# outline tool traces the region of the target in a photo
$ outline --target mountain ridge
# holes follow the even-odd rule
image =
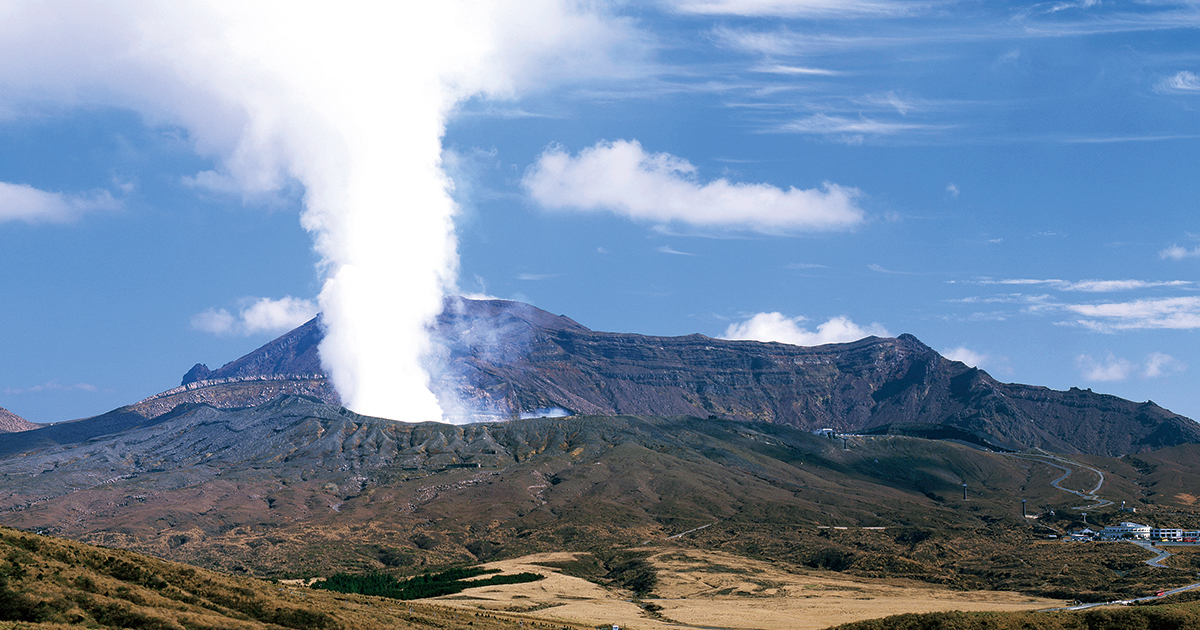
[[[698,334],[672,337],[594,331],[570,319],[519,302],[450,298],[432,330],[435,349],[430,359],[431,385],[448,417],[457,421],[500,420],[527,415],[565,413],[603,415],[683,415],[778,423],[810,431],[828,428],[840,433],[910,431],[913,424],[948,428],[973,437],[980,447],[1017,450],[1034,446],[1060,452],[1116,456],[1200,441],[1200,424],[1149,402],[1139,403],[1078,388],[1061,391],[1033,385],[1001,383],[982,370],[945,358],[911,334],[818,346],[796,346],[782,343],[717,339]],[[158,404],[157,412],[166,412],[168,403],[203,402],[226,407],[251,406],[284,392],[310,395],[335,405],[338,401],[330,383],[319,378],[320,321],[315,319],[217,370],[194,368],[185,379],[207,376],[188,385],[206,391],[208,398],[185,393]],[[241,379],[243,389],[256,378],[275,379],[273,389],[254,398],[242,393],[221,401],[221,379]],[[278,380],[312,368],[302,389],[301,378]],[[295,383],[298,391],[280,391],[280,382]]]

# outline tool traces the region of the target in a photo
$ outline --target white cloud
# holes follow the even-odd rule
[[[0,223],[11,221],[23,221],[29,223],[64,223],[73,221],[90,212],[120,209],[121,203],[107,191],[103,190],[84,195],[71,195],[45,191],[23,184],[0,182]]]
[[[960,189],[955,183],[951,183],[946,186],[945,190],[948,195],[953,198],[958,198],[960,194]]]
[[[1076,365],[1084,379],[1091,381],[1118,381],[1125,380],[1137,370],[1136,365],[1125,359],[1119,359],[1110,352],[1103,361],[1097,360],[1089,355],[1079,355],[1076,359]]]
[[[1200,328],[1200,297],[1176,297],[1095,304],[1085,304],[1063,305],[1066,310],[1084,316],[1075,323],[1100,332],[1112,332],[1120,330],[1151,329],[1191,329]]]
[[[314,302],[289,296],[278,300],[267,298],[248,298],[243,300],[236,316],[223,308],[217,309],[210,308],[191,317],[191,325],[195,329],[221,336],[246,336],[263,333],[278,334],[289,331],[315,317],[319,309]]]
[[[944,357],[953,361],[959,361],[971,367],[982,367],[989,359],[988,355],[975,352],[963,346],[957,347],[942,351]]]
[[[846,230],[863,222],[864,212],[855,203],[861,191],[828,183],[820,189],[783,189],[767,184],[732,183],[724,178],[703,184],[697,180],[695,167],[684,159],[665,153],[648,154],[637,141],[600,142],[573,157],[560,147],[549,147],[526,173],[522,183],[533,200],[548,209],[560,210],[607,211],[636,220],[656,222],[677,222],[696,226],[715,227],[771,233],[805,231]]]
[[[1186,370],[1186,365],[1181,361],[1167,354],[1159,352],[1149,354],[1146,360],[1142,372],[1142,376],[1146,378],[1157,378],[1172,373],[1182,372]]]
[[[754,340],[766,342],[779,342],[803,346],[810,346],[855,341],[872,335],[886,337],[891,335],[880,324],[874,323],[864,328],[857,325],[844,316],[834,317],[818,326],[814,332],[802,327],[805,317],[788,318],[778,312],[757,313],[744,322],[732,324],[725,331],[722,338],[734,340]]]
[[[802,17],[853,18],[869,16],[905,14],[911,12],[914,6],[898,1],[840,0],[663,0],[668,7],[682,13],[713,15],[733,15],[751,17]]]
[[[661,253],[673,255],[688,256],[696,256],[696,254],[687,252],[679,251],[674,249],[667,245],[663,245],[655,250]]]
[[[1079,355],[1076,359],[1076,365],[1085,379],[1093,381],[1122,381],[1136,375],[1147,379],[1158,378],[1186,370],[1186,365],[1168,354],[1157,352],[1149,354],[1141,364],[1123,358],[1119,358],[1109,352],[1104,360],[1098,360],[1089,355]]]
[[[1200,257],[1200,246],[1189,249],[1177,245],[1173,245],[1159,252],[1160,259],[1184,260],[1185,258]]]
[[[525,273],[521,273],[516,276],[516,280],[527,281],[539,281],[553,278],[558,276],[560,274],[543,274]]]
[[[1200,93],[1200,76],[1188,71],[1180,71],[1174,75],[1161,80],[1156,86],[1156,91],[1163,92]]]

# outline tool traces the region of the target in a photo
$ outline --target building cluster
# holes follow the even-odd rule
[[[1097,532],[1088,528],[1071,533],[1070,538],[1077,540],[1144,540],[1190,542],[1197,542],[1200,538],[1200,530],[1185,530],[1181,528],[1158,528],[1131,522],[1122,522],[1117,525],[1105,527]]]

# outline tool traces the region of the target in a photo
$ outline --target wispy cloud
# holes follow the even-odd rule
[[[1173,75],[1163,79],[1155,85],[1155,90],[1161,93],[1173,93],[1200,94],[1200,76],[1188,71],[1181,71]]]
[[[556,277],[560,274],[543,274],[525,273],[521,273],[516,276],[516,280],[527,281],[540,281]]]
[[[103,190],[74,195],[41,190],[28,185],[0,182],[0,223],[15,221],[30,223],[65,223],[72,222],[87,214],[99,211],[110,211],[119,209],[123,205],[110,192]]]
[[[557,146],[547,149],[525,175],[523,184],[530,197],[542,207],[553,210],[606,211],[635,220],[662,223],[676,222],[693,226],[776,233],[848,230],[864,222],[864,212],[856,203],[861,194],[857,189],[827,183],[820,189],[781,188],[768,184],[733,183],[723,178],[705,183],[698,180],[696,168],[685,159],[665,153],[646,153],[638,141],[600,142],[574,156]]]
[[[885,337],[890,335],[886,329],[877,322],[864,327],[856,324],[844,316],[834,317],[817,326],[815,330],[808,330],[801,325],[808,319],[803,317],[787,317],[778,312],[766,312],[756,314],[744,322],[731,324],[726,330],[722,338],[734,340],[754,340],[768,342],[780,342],[795,345],[808,346],[855,341],[872,335]]]
[[[318,311],[317,305],[311,301],[289,296],[278,300],[267,298],[246,298],[240,301],[238,312],[234,314],[223,308],[211,308],[192,316],[191,325],[194,329],[222,336],[246,336],[263,333],[275,334],[288,331],[304,323],[315,316]]]
[[[914,110],[918,107],[915,101],[909,98],[904,98],[900,96],[894,91],[889,91],[882,94],[872,94],[865,97],[861,100],[866,104],[893,109],[903,116]]]
[[[1066,292],[1090,292],[1094,293],[1127,291],[1141,289],[1160,287],[1186,287],[1195,284],[1190,281],[1158,281],[1127,279],[1117,280],[1092,280],[1070,281],[1059,279],[984,279],[976,280],[975,283],[983,285],[1043,286]]]
[[[868,135],[893,135],[906,132],[943,130],[951,127],[912,123],[886,122],[865,117],[851,118],[818,113],[806,118],[785,123],[778,126],[777,130],[782,132],[821,135],[849,135],[853,137]]]
[[[1042,307],[1053,303],[1051,296],[1046,294],[1007,293],[984,296],[972,296],[947,300],[948,303],[971,304],[1022,304],[1037,307]]]
[[[4,388],[3,393],[7,395],[14,395],[34,393],[51,392],[80,391],[87,392],[96,392],[100,391],[98,387],[88,383],[63,384],[55,380],[25,388]]]
[[[752,66],[751,71],[760,73],[796,76],[835,76],[844,74],[840,72],[826,69],[775,64],[765,64],[753,67]]]
[[[662,245],[655,250],[661,253],[673,255],[688,256],[696,256],[696,254],[687,252],[679,251],[674,249],[667,245]]]
[[[919,275],[915,273],[903,271],[893,270],[885,268],[877,264],[872,263],[867,265],[869,270],[879,273],[897,275]]]
[[[829,19],[851,19],[865,17],[905,15],[923,9],[928,5],[896,1],[846,0],[661,0],[668,8],[681,13],[711,15],[728,15],[748,17],[819,17]]]
[[[1061,307],[1082,317],[1074,323],[1099,332],[1112,332],[1126,330],[1151,329],[1175,329],[1179,330],[1200,328],[1200,297],[1174,297],[1166,298],[1092,304],[1068,304]]]

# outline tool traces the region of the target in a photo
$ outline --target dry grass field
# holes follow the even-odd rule
[[[778,565],[722,553],[681,549],[658,550],[647,557],[659,578],[652,597],[637,598],[627,591],[605,589],[585,579],[548,568],[546,564],[565,565],[581,560],[580,554],[546,553],[486,564],[506,573],[528,571],[548,576],[540,582],[475,589],[432,600],[467,611],[514,613],[544,622],[602,626],[618,625],[629,630],[696,628],[819,629],[845,623],[895,614],[942,611],[1009,611],[1032,610],[1063,605],[1059,600],[1035,598],[1011,592],[957,591],[903,579],[881,580],[852,578],[835,572],[797,569],[786,570]]]

